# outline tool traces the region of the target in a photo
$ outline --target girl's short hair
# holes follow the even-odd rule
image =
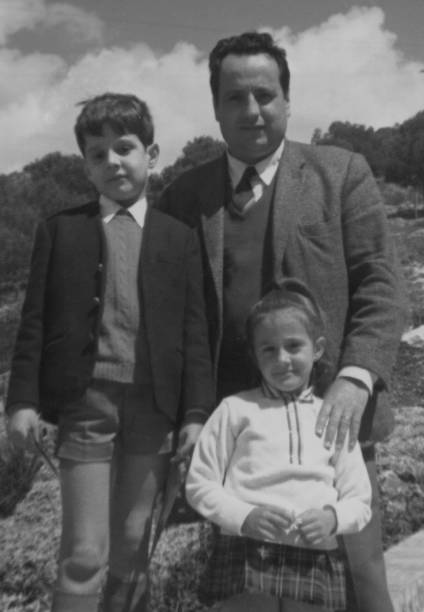
[[[258,302],[253,306],[246,321],[246,337],[249,348],[253,352],[254,340],[254,333],[257,326],[269,313],[281,310],[286,310],[291,309],[297,311],[302,315],[307,332],[313,340],[325,335],[325,317],[315,298],[305,284],[298,279],[288,277],[274,284],[270,291]]]

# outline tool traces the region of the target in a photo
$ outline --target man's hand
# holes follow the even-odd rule
[[[287,531],[294,520],[294,513],[283,509],[270,506],[257,506],[250,512],[244,521],[241,530],[242,535],[252,538],[262,540],[275,542],[281,540],[282,532]]]
[[[12,407],[7,422],[7,428],[10,441],[15,448],[24,450],[27,449],[33,449],[33,440],[39,441],[40,432],[39,417],[35,406],[24,404],[18,404]]]
[[[346,435],[349,431],[349,450],[352,450],[357,440],[362,416],[369,397],[369,391],[361,382],[357,382],[347,378],[339,377],[333,383],[328,390],[324,397],[324,401],[317,419],[316,428],[316,434],[321,437],[325,431],[324,443],[326,448],[330,448],[334,440],[336,441],[336,448],[339,449],[343,446]]]
[[[175,454],[171,460],[174,463],[178,463],[180,468],[180,475],[183,480],[186,475],[188,467],[194,447],[202,429],[203,425],[195,423],[191,423],[183,426],[179,432],[177,449]]]
[[[300,515],[296,517],[296,521],[297,527],[301,535],[306,542],[313,545],[318,545],[336,529],[337,523],[335,512],[330,508],[327,507],[322,509],[311,509],[304,512]]]

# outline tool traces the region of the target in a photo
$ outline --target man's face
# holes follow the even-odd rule
[[[289,103],[285,98],[280,82],[279,68],[275,60],[266,54],[246,55],[241,56],[230,54],[221,63],[218,97],[214,104],[215,116],[220,125],[221,132],[231,154],[247,164],[254,164],[268,156],[279,146],[285,134],[289,112]]]

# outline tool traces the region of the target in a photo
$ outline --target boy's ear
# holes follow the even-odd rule
[[[318,361],[322,356],[324,352],[326,344],[326,342],[325,338],[321,336],[321,337],[317,338],[315,342],[314,361]]]
[[[85,174],[89,181],[93,183],[92,178],[89,166],[85,158],[84,159],[84,166],[83,164]]]
[[[155,167],[158,160],[159,156],[160,149],[158,144],[154,143],[147,147],[146,151],[149,157],[148,165],[149,169],[153,169]]]

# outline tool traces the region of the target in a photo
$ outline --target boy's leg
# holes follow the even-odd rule
[[[62,536],[59,557],[58,576],[52,603],[52,612],[96,612],[100,591],[108,554],[109,506],[110,474],[110,462],[84,463],[61,459],[60,464],[61,490],[62,496]]]
[[[327,608],[320,606],[311,604],[304,602],[300,602],[287,599],[283,599],[280,604],[279,612],[332,612]]]
[[[147,562],[152,510],[158,493],[163,488],[168,470],[170,454],[143,455],[119,453],[116,459],[115,485],[113,491],[111,526],[111,541],[109,563],[109,574],[104,595],[104,612],[144,612],[147,608]]]
[[[243,594],[235,596],[223,603],[222,607],[218,608],[219,612],[280,612],[279,601],[275,598],[264,594],[256,593],[243,593]]]
[[[394,612],[388,589],[384,561],[382,544],[380,511],[375,459],[371,447],[368,451],[368,456],[364,456],[372,487],[372,517],[370,523],[358,534],[347,535],[342,538],[342,547],[345,548],[350,574],[347,580],[353,584],[348,590],[348,612]]]

